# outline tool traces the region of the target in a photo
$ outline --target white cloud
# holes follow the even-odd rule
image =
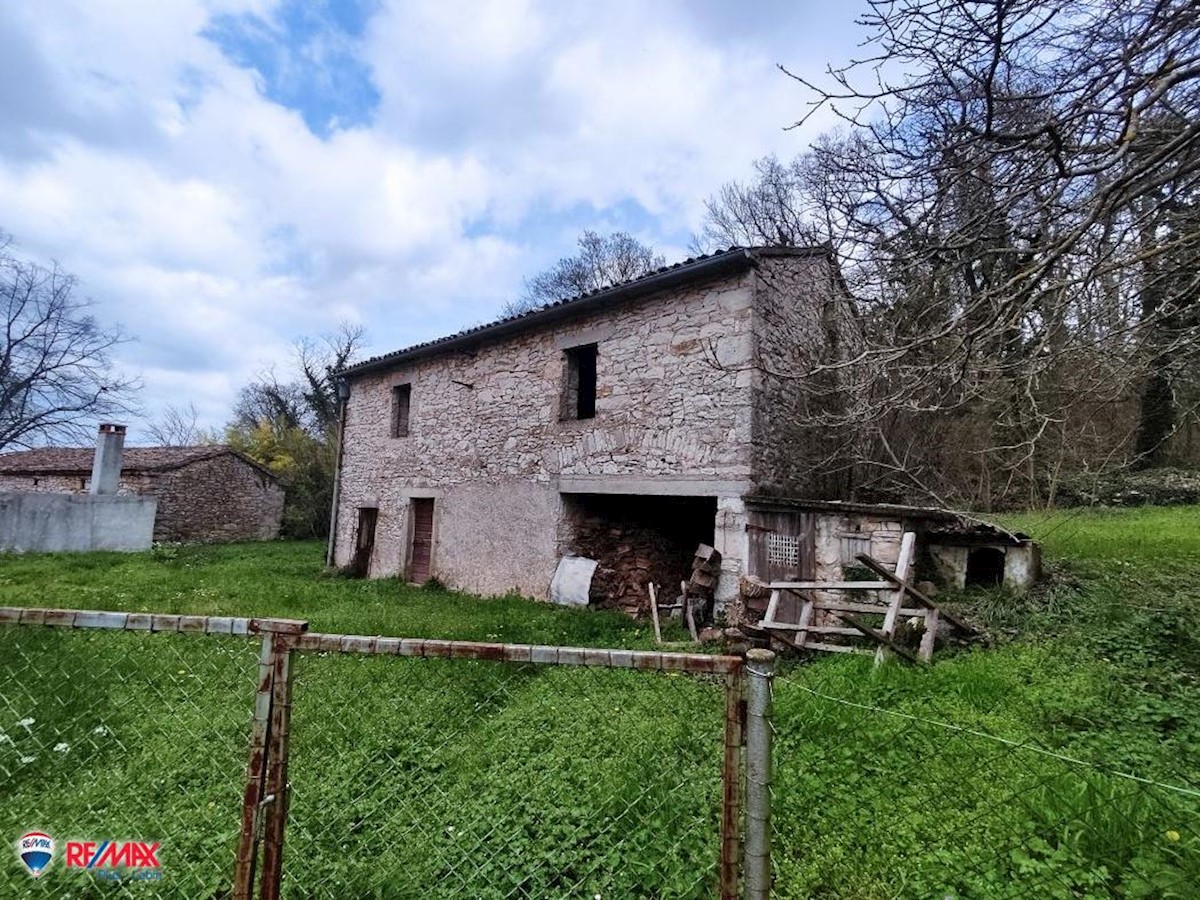
[[[540,266],[569,250],[576,229],[610,219],[610,211],[635,204],[646,214],[633,230],[666,248],[699,223],[703,198],[763,153],[799,151],[799,136],[781,132],[801,106],[794,86],[773,67],[791,47],[765,15],[760,23],[713,26],[721,11],[695,13],[686,3],[413,0],[388,4],[371,20],[361,48],[381,98],[371,124],[317,137],[298,113],[265,99],[261,75],[232,64],[202,32],[215,13],[276,14],[269,0],[183,0],[165,5],[128,0],[80,1],[0,7],[0,83],[26,73],[29,96],[0,91],[6,134],[0,142],[0,222],[30,255],[57,259],[81,276],[105,319],[122,322],[142,340],[123,359],[143,375],[147,412],[195,400],[209,425],[221,423],[238,387],[257,369],[287,362],[293,338],[330,329],[343,317],[366,324],[377,352],[487,319]],[[532,233],[559,235],[553,247],[532,244]],[[814,46],[812,36],[796,34],[798,53]]]

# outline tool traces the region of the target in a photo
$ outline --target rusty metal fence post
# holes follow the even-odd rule
[[[771,886],[771,788],[772,696],[775,661],[775,654],[769,650],[753,649],[747,653],[745,672],[746,694],[746,786],[745,867],[746,900],[764,900],[769,897]]]
[[[251,629],[263,634],[246,785],[243,797],[242,823],[236,861],[233,900],[253,900],[257,857],[261,844],[263,860],[260,899],[277,900],[281,889],[283,836],[287,813],[287,762],[292,680],[291,658],[297,637],[307,631],[308,623],[290,620],[252,620]]]
[[[736,900],[740,897],[739,874],[741,839],[742,783],[742,757],[744,746],[745,702],[743,688],[743,670],[740,668],[726,676],[726,692],[720,868],[720,900]]]

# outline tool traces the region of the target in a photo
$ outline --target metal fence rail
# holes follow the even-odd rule
[[[769,663],[752,677],[738,657],[306,633],[306,623],[289,620],[0,608],[0,815],[8,834],[42,831],[61,841],[79,839],[159,841],[159,870],[58,871],[36,880],[12,866],[0,878],[0,894],[57,896],[67,878],[73,897],[115,887],[130,895],[203,897],[464,896],[739,897],[744,825],[759,855],[746,860],[748,897],[766,897],[770,859],[763,852],[769,809],[742,816],[744,758],[750,759],[751,795],[765,803],[767,745],[745,747],[745,738],[768,741],[767,708],[753,702],[747,731],[746,678],[769,682]],[[66,869],[60,848],[54,868]]]

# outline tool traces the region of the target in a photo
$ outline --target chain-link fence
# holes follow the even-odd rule
[[[0,608],[0,816],[6,834],[30,836],[17,861],[1,870],[3,896],[126,895],[199,898],[300,897],[739,897],[745,720],[743,661],[736,657],[307,634],[302,622]],[[760,856],[751,862],[763,891],[765,810],[746,818]],[[48,867],[36,857],[43,839],[55,841]]]
[[[344,896],[516,898],[571,897],[714,897],[719,888],[725,684],[721,676],[464,660],[320,654],[302,654],[296,663],[289,775],[293,789],[286,841],[284,897],[331,898]]]
[[[289,773],[292,788],[282,895],[296,898],[343,896],[525,898],[548,897],[737,897],[742,731],[741,660],[733,657],[307,634],[296,642]]]
[[[0,609],[0,825],[18,850],[0,870],[0,896],[263,898],[403,897],[558,898],[848,897],[861,898],[1192,898],[1200,895],[1200,799],[1187,724],[1158,714],[1161,749],[1121,755],[1122,734],[1079,728],[1104,740],[1095,746],[1071,744],[1065,713],[1013,671],[1006,681],[985,653],[924,670],[844,657],[788,667],[772,684],[770,654],[735,657],[308,634],[298,621]]]
[[[775,893],[780,898],[841,897],[868,898],[1192,898],[1200,896],[1200,790],[1185,781],[1162,781],[1118,769],[1111,755],[1076,756],[1066,742],[1056,747],[1019,731],[1022,721],[1043,725],[1052,712],[1045,698],[992,678],[966,660],[961,667],[922,671],[897,665],[873,669],[869,660],[841,659],[791,668],[775,680]],[[960,692],[953,705],[946,703],[951,678]]]
[[[4,610],[0,628],[0,830],[10,846],[29,832],[48,836],[57,845],[51,858],[39,857],[35,840],[26,861],[43,877],[33,878],[18,855],[7,850],[0,871],[0,897],[120,896],[213,898],[226,895],[233,867],[247,759],[248,719],[256,687],[258,646],[234,632],[235,620],[169,616],[24,611],[24,625],[14,624],[19,614]],[[180,628],[208,634],[178,633]]]

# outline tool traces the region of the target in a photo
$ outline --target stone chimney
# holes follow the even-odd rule
[[[104,423],[99,426],[98,439],[93,466],[90,490],[91,495],[115,495],[118,491],[126,426],[117,424]]]

